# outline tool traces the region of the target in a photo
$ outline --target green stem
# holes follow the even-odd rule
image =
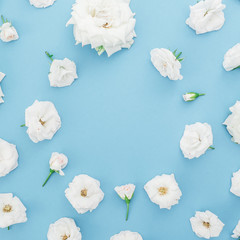
[[[199,94],[199,96],[204,96],[206,94],[202,93],[204,94]]]
[[[53,57],[52,59],[53,55],[51,55],[46,51],[45,50],[45,54],[49,57],[51,61],[53,61]]]
[[[23,124],[19,127],[25,127],[27,125]]]
[[[126,222],[128,219],[129,211],[130,201],[127,197],[126,195],[125,197],[125,201],[127,205],[127,211],[126,218]]]
[[[126,221],[128,220],[129,210],[129,205],[131,204],[127,203],[127,208]]]
[[[208,148],[214,150],[215,148],[211,146]]]
[[[10,227],[8,225],[8,230],[10,230]]]
[[[3,15],[1,15],[2,22],[5,23],[5,21]]]
[[[48,181],[51,176],[55,171],[51,169],[50,168],[50,172],[47,178],[42,186],[43,188],[45,185]]]

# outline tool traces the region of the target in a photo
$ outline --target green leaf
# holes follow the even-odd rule
[[[53,55],[51,53],[51,55],[46,51],[45,50],[45,54],[49,57],[52,62],[53,60]]]
[[[5,23],[5,21],[3,15],[1,15],[2,22]]]
[[[182,52],[181,52],[176,56],[177,60],[182,54]]]
[[[240,68],[240,66],[237,67],[232,70],[234,70]]]
[[[173,51],[174,56],[176,56],[177,49]]]

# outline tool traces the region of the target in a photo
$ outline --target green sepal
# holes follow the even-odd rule
[[[97,52],[99,56],[105,51],[105,48],[102,46],[100,46],[94,49],[97,51]]]

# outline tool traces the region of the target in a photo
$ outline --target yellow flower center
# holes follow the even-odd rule
[[[107,22],[101,26],[104,28],[111,28],[111,25]]]
[[[39,121],[43,127],[46,122],[44,120],[43,122],[41,118]]]
[[[159,194],[162,195],[166,195],[168,191],[168,188],[164,187],[160,187],[158,190]]]
[[[203,226],[209,229],[210,227],[210,223],[208,222],[203,222]]]
[[[62,240],[67,240],[70,236],[71,235],[67,236],[66,233],[63,237],[62,235]]]
[[[81,189],[81,195],[82,197],[86,197],[87,195],[87,189],[83,189],[82,191]]]
[[[3,212],[8,213],[12,211],[12,206],[10,205],[5,205],[3,209]]]

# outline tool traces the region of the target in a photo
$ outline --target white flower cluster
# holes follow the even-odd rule
[[[72,9],[72,16],[66,25],[73,24],[73,32],[76,44],[89,45],[97,51],[99,55],[106,51],[108,57],[124,48],[130,48],[134,42],[135,35],[135,15],[130,8],[130,0],[77,0]],[[61,126],[61,119],[53,103],[49,101],[36,101],[25,110],[25,125],[30,139],[35,143],[45,140],[51,140]],[[99,181],[85,174],[76,175],[65,191],[65,196],[77,213],[82,214],[94,211],[105,198]],[[190,15],[185,23],[195,31],[197,35],[221,29],[225,21],[224,12],[225,6],[221,0],[200,0],[194,6],[190,6]],[[196,124],[186,125],[183,135],[180,141],[180,148],[184,157],[189,159],[198,158],[206,153],[208,149],[214,149],[212,127],[207,123],[196,122]],[[162,209],[170,209],[180,201],[182,194],[174,174],[163,174],[156,176],[145,184],[144,188],[150,200]],[[181,73],[182,52],[172,51],[165,48],[156,48],[151,50],[151,62],[161,75],[175,81],[184,79]],[[0,228],[5,228],[15,224],[27,222],[26,209],[18,197],[13,197],[12,193],[0,194]],[[78,78],[76,64],[66,57],[62,60],[54,59],[52,54],[46,53],[52,62],[48,76],[51,87],[64,87],[69,86]],[[190,221],[193,231],[198,237],[208,239],[219,236],[224,226],[220,219],[208,210],[204,212],[197,211]],[[73,219],[64,217],[50,225],[47,236],[48,240],[81,240],[83,235]],[[4,177],[18,166],[18,154],[16,146],[0,138],[0,177]],[[240,144],[240,101],[230,108],[231,113],[224,122],[233,142]],[[63,170],[68,164],[68,159],[64,154],[53,152],[49,161],[49,168],[50,172],[43,186],[45,185],[53,173],[57,173],[61,176],[65,176]],[[226,71],[230,71],[240,68],[240,42],[226,52],[224,57],[223,66]],[[133,183],[114,187],[114,189],[119,196],[127,205],[126,221],[128,219],[130,202],[133,198],[136,187]],[[3,24],[0,28],[0,38],[4,43],[19,39],[17,31],[8,20],[1,16]],[[112,236],[110,240],[144,240],[138,232],[124,231]],[[240,170],[233,173],[230,192],[240,198]],[[38,8],[45,8],[53,5],[56,0],[29,0],[30,4]],[[182,96],[185,102],[190,102],[205,94],[193,92],[188,92]],[[233,231],[233,238],[240,238],[240,220]],[[0,104],[4,95],[0,86]],[[0,72],[0,83],[6,75]]]

